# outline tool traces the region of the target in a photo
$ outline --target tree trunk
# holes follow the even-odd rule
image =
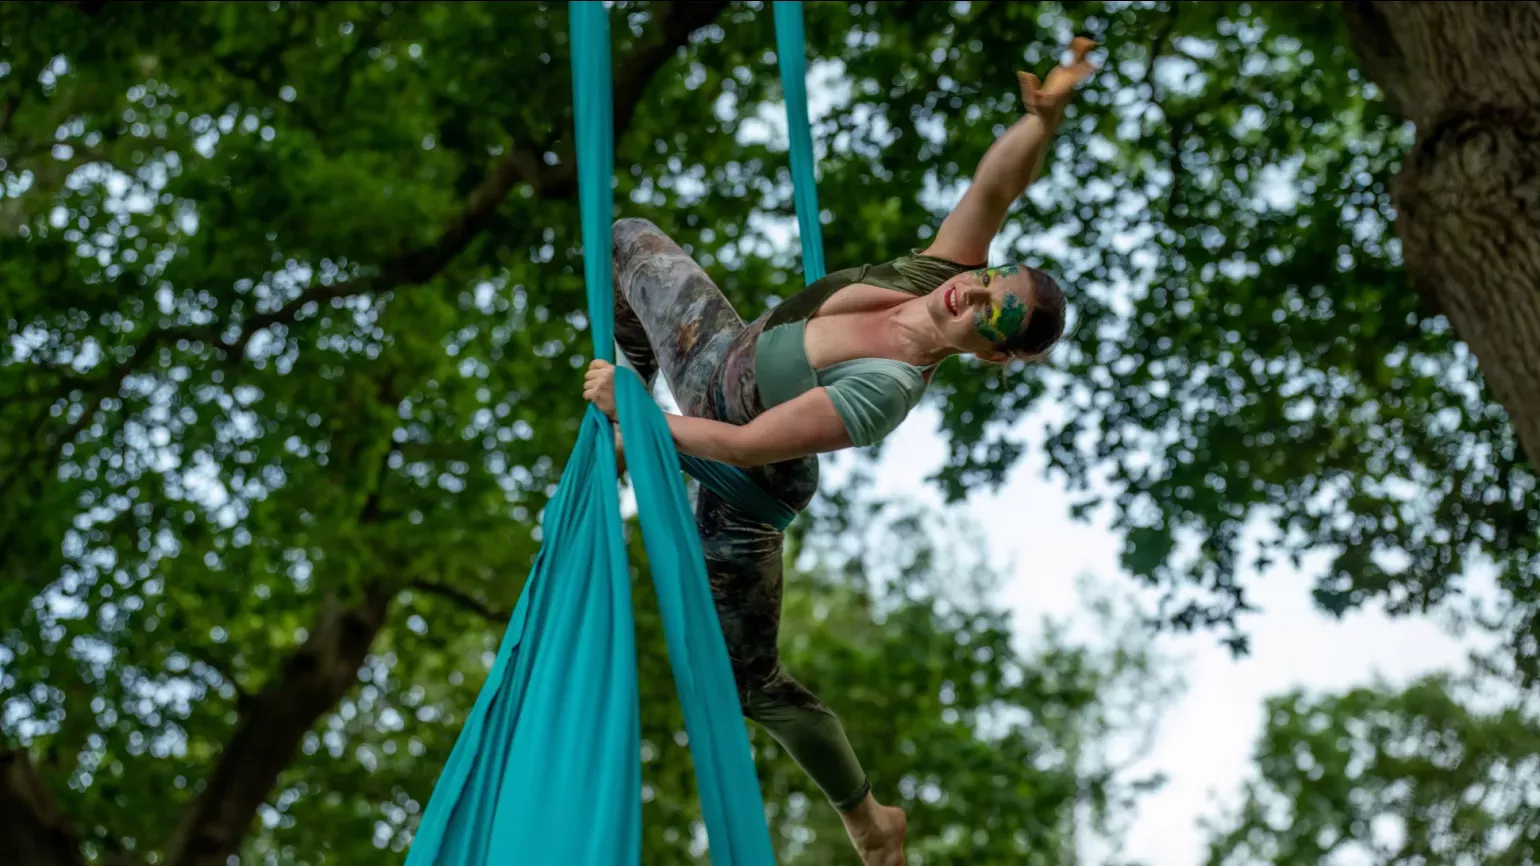
[[[1343,14],[1364,71],[1385,93],[1392,107],[1416,126],[1415,143],[1391,191],[1407,271],[1420,292],[1435,300],[1461,339],[1471,348],[1493,396],[1509,413],[1521,445],[1533,466],[1540,467],[1540,2],[1344,2]]]
[[[24,750],[12,750],[0,747],[0,863],[22,866],[82,866],[84,860],[77,840],[58,808],[56,801]]]

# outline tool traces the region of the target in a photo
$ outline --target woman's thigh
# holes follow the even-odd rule
[[[616,221],[613,228],[613,246],[615,286],[642,325],[658,365],[683,412],[696,417],[710,417],[707,407],[709,382],[729,346],[744,330],[744,321],[701,267],[654,224],[644,219],[629,218]]]

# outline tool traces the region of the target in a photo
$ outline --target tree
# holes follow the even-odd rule
[[[511,607],[538,539],[533,527],[577,426],[576,373],[589,349],[581,312],[564,16],[559,4],[0,4],[0,573],[1,829],[39,863],[148,858],[178,866],[250,859],[303,863],[325,851],[316,833],[400,845],[495,637],[485,618]],[[1321,4],[826,3],[807,6],[811,54],[843,73],[842,97],[818,127],[830,263],[871,261],[923,242],[979,155],[1017,110],[1013,71],[1051,63],[1047,47],[1085,29],[1113,53],[1059,139],[1052,175],[1020,210],[1009,247],[1058,270],[1075,292],[1079,331],[1047,376],[950,364],[936,384],[954,454],[940,482],[954,493],[999,479],[1022,450],[1003,424],[1043,400],[1062,407],[1049,455],[1076,491],[1105,475],[1131,570],[1169,590],[1176,624],[1231,623],[1244,608],[1242,528],[1258,516],[1279,525],[1259,559],[1323,549],[1335,556],[1317,594],[1330,610],[1381,599],[1409,611],[1445,601],[1474,552],[1497,559],[1513,598],[1533,597],[1537,541],[1534,473],[1474,358],[1403,272],[1388,184],[1415,138],[1357,67],[1340,14]],[[619,4],[615,13],[617,200],[687,243],[746,312],[797,281],[793,255],[770,242],[792,208],[783,152],[755,118],[777,98],[769,18],[757,3]],[[1514,605],[1508,625],[1521,661],[1538,652],[1532,606]]]
[[[1504,683],[1460,681],[1439,674],[1398,689],[1383,685],[1332,695],[1293,693],[1270,700],[1266,728],[1257,746],[1258,776],[1247,786],[1242,804],[1212,834],[1209,862],[1213,866],[1239,863],[1308,866],[1352,862],[1487,864],[1529,863],[1540,842],[1540,785],[1540,720],[1525,702],[1502,698]]]
[[[1540,365],[1532,349],[1540,337],[1540,221],[1526,204],[1540,194],[1540,147],[1535,141],[1540,122],[1540,77],[1527,61],[1540,52],[1540,10],[1529,4],[1384,3],[1346,2],[1343,7],[1352,42],[1367,74],[1377,83],[1399,115],[1414,123],[1418,134],[1391,196],[1414,283],[1446,314],[1478,360],[1494,396],[1506,408],[1531,463],[1540,462]]]
[[[580,349],[574,269],[547,263],[574,245],[569,95],[565,84],[561,10],[537,5],[448,7],[378,4],[68,6],[27,3],[0,8],[5,176],[3,443],[0,447],[0,529],[7,803],[18,803],[19,839],[47,863],[145,855],[170,864],[224,863],[260,824],[278,841],[325,827],[347,839],[392,838],[427,783],[405,784],[379,769],[441,764],[443,736],[394,736],[413,716],[430,730],[449,731],[475,692],[470,672],[492,638],[460,610],[509,609],[537,541],[527,530],[545,499],[582,407],[568,388],[539,386],[571,369]],[[638,109],[660,70],[725,4],[692,2],[633,12],[617,33],[616,128],[650,141],[659,127]],[[297,863],[322,849],[275,841],[264,857]]]
[[[583,409],[570,382],[586,351],[581,315],[562,10],[533,4],[0,5],[5,174],[0,425],[0,699],[4,702],[3,837],[26,865],[92,862],[222,863],[234,853],[251,862],[299,864],[400,852],[476,689],[539,538],[532,531]],[[1089,776],[1103,681],[1124,669],[1061,642],[1027,663],[1010,653],[999,617],[978,609],[936,610],[895,606],[889,626],[791,652],[812,680],[832,689],[852,674],[820,660],[901,664],[915,688],[954,682],[952,697],[918,692],[899,708],[873,692],[841,704],[868,736],[959,755],[944,789],[916,781],[917,812],[951,828],[976,791],[1002,802],[1028,801],[1048,832],[1022,842],[1004,830],[929,841],[939,857],[1016,850],[1065,851],[1074,805],[1112,797],[1112,775]],[[744,193],[778,154],[735,141],[736,122],[695,112],[702,68],[718,94],[746,77],[748,106],[763,100],[767,16],[736,6],[716,29],[723,3],[623,8],[615,29],[621,197],[689,241],[727,252],[759,204]],[[651,758],[648,852],[679,853],[692,843],[687,754],[669,745],[679,731],[653,657],[645,673]],[[997,740],[1011,754],[1041,743],[1046,763],[981,774],[972,731],[986,700],[1043,710]],[[767,749],[767,787],[791,846],[831,846],[829,828],[795,810],[801,777]],[[769,286],[772,262],[742,260],[723,282],[749,304],[744,285]],[[828,589],[821,605],[846,625],[863,621],[847,590]],[[913,650],[954,644],[966,635],[979,653],[916,659]],[[873,771],[899,780],[900,756],[877,754]],[[695,165],[713,167],[704,195],[686,187]],[[905,726],[882,729],[879,711]]]
[[[798,547],[804,566],[789,575],[783,643],[786,664],[840,714],[882,799],[895,796],[918,831],[908,848],[926,864],[1085,863],[1087,837],[1117,844],[1139,798],[1158,790],[1162,779],[1134,777],[1129,769],[1151,747],[1160,716],[1180,685],[1167,659],[1153,651],[1131,608],[1090,591],[1085,596],[1104,642],[1088,648],[1071,640],[1063,623],[1044,622],[1040,637],[1023,651],[1014,623],[986,601],[1002,579],[979,534],[961,521],[926,510],[869,500],[858,482],[848,508],[822,507]],[[832,810],[808,806],[822,799],[803,774],[765,738],[760,774],[775,813],[783,863],[841,863],[850,857],[844,832]]]

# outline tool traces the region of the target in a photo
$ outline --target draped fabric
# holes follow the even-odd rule
[[[543,515],[542,545],[487,679],[441,774],[413,840],[408,866],[471,866],[517,864],[604,866],[641,862],[640,730],[634,616],[620,513],[613,431],[607,418],[590,405],[556,492]],[[704,560],[667,423],[634,372],[619,368],[616,380],[617,407],[673,673],[686,725],[713,863],[723,866],[765,866],[775,863],[764,808],[724,641],[705,574]],[[611,243],[613,143],[608,16],[601,2],[573,2],[569,4],[586,286],[595,354],[613,361]],[[802,66],[800,3],[777,3],[775,11],[783,68],[791,57]],[[811,138],[800,160],[811,182]],[[804,235],[804,255],[818,244],[816,233]],[[805,91],[800,91],[801,125],[806,128]],[[788,52],[787,33],[799,40]]]

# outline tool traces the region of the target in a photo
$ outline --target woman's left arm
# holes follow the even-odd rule
[[[760,466],[851,447],[852,443],[847,428],[825,388],[818,387],[763,413],[744,426],[680,415],[666,415],[676,445],[681,452],[705,459],[740,467]]]
[[[818,387],[763,413],[745,426],[686,416],[669,414],[665,416],[677,448],[686,454],[739,467],[759,466],[850,447],[852,442],[845,424],[825,388]],[[586,371],[583,395],[612,420],[617,416],[614,391],[615,366],[595,359]]]

